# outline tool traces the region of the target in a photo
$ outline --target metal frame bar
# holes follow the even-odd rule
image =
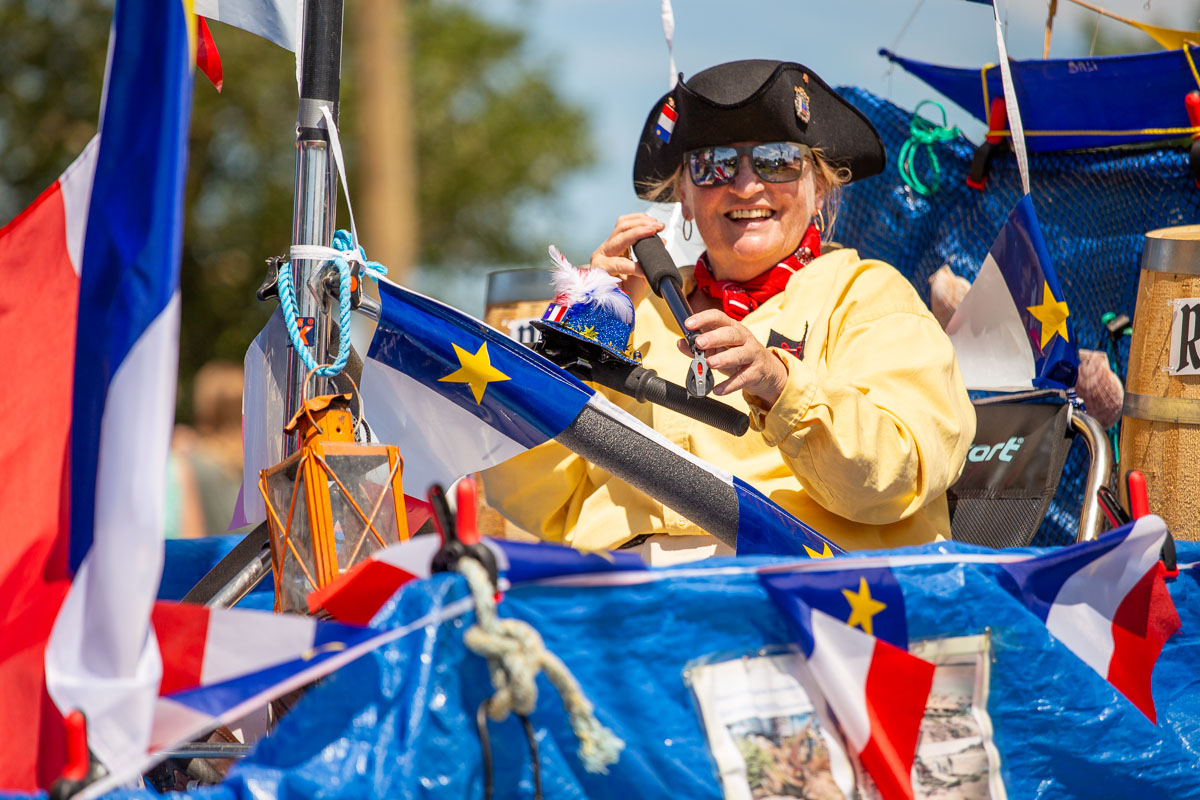
[[[1107,433],[1095,418],[1082,411],[1072,408],[1069,418],[1069,423],[1076,432],[1083,437],[1090,453],[1090,464],[1085,486],[1085,495],[1080,514],[1076,542],[1091,541],[1098,537],[1102,530],[1103,520],[1098,497],[1098,491],[1101,486],[1109,485],[1112,473],[1112,452]]]

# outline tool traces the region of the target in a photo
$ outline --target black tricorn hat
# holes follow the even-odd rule
[[[674,90],[656,101],[647,118],[635,157],[634,188],[640,198],[651,199],[652,189],[673,174],[687,151],[701,147],[753,141],[793,141],[821,149],[828,161],[850,170],[852,181],[881,173],[887,157],[878,134],[867,118],[825,83],[819,76],[799,63],[768,60],[744,60],[709,67],[685,82],[682,75]]]

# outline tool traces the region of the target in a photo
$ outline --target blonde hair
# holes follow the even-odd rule
[[[815,189],[823,198],[822,208],[825,224],[821,239],[826,242],[831,240],[841,198],[842,188],[851,181],[852,173],[847,167],[836,165],[828,159],[821,148],[814,147],[810,149]],[[666,203],[681,201],[680,184],[684,170],[682,162],[668,177],[657,181],[645,181],[640,184],[644,191],[642,196],[653,202]]]
[[[823,197],[823,205],[825,224],[822,234],[822,242],[831,242],[840,204],[842,188],[852,180],[852,173],[848,167],[837,165],[827,158],[822,148],[811,148],[812,160],[814,167],[814,179],[817,183],[817,188]]]

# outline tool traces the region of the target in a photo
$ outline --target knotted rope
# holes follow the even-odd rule
[[[927,100],[921,102],[914,111],[910,124],[910,136],[901,147],[899,155],[899,173],[906,184],[920,195],[927,196],[936,192],[940,188],[941,174],[940,167],[933,145],[953,140],[961,134],[957,127],[946,127],[946,111],[938,102]],[[915,155],[922,146],[929,160],[933,178],[930,185],[926,185],[918,176],[914,165]],[[941,112],[943,124],[939,125],[920,116],[920,108],[926,104],[935,105]]]
[[[464,641],[469,649],[486,658],[495,692],[487,704],[488,715],[495,721],[503,721],[511,711],[521,715],[530,715],[536,706],[538,694],[536,677],[543,670],[560,695],[579,743],[578,755],[587,772],[607,774],[607,767],[617,762],[625,743],[595,718],[593,704],[587,699],[575,678],[559,658],[547,650],[541,637],[533,627],[524,621],[498,617],[493,587],[485,568],[473,559],[463,557],[456,568],[466,578],[476,603],[477,623],[465,632]]]
[[[333,237],[332,247],[313,245],[292,245],[289,259],[326,260],[333,262],[339,273],[339,340],[338,355],[331,366],[318,366],[309,347],[302,339],[297,322],[298,312],[290,261],[280,265],[278,272],[278,291],[285,324],[291,343],[308,371],[315,371],[318,376],[331,377],[340,373],[347,363],[350,345],[351,261],[362,265],[364,274],[377,278],[387,274],[387,269],[380,263],[367,260],[362,246],[355,247],[351,234],[345,230],[338,230]]]

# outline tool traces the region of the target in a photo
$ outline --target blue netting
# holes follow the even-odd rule
[[[1070,308],[1079,346],[1097,349],[1106,334],[1100,318],[1108,310],[1133,316],[1145,231],[1200,221],[1200,194],[1189,171],[1187,150],[1181,147],[1031,154],[1030,165],[1033,202],[1057,273]],[[944,263],[957,274],[973,280],[992,242],[1022,193],[1015,157],[1008,152],[994,159],[985,192],[971,189],[965,183],[976,146],[963,138],[935,146],[942,173],[939,192],[922,197],[903,183],[896,168],[901,147],[909,136],[910,113],[864,90],[848,88],[840,92],[872,121],[883,139],[889,156],[886,173],[848,186],[837,222],[836,240],[858,249],[863,256],[882,259],[898,268],[928,299],[929,277]],[[1035,542],[1046,545],[1066,543],[1074,538],[1087,470],[1087,454],[1082,442],[1076,442],[1066,465],[1059,493]],[[1122,351],[1122,368],[1128,355],[1127,343]]]

